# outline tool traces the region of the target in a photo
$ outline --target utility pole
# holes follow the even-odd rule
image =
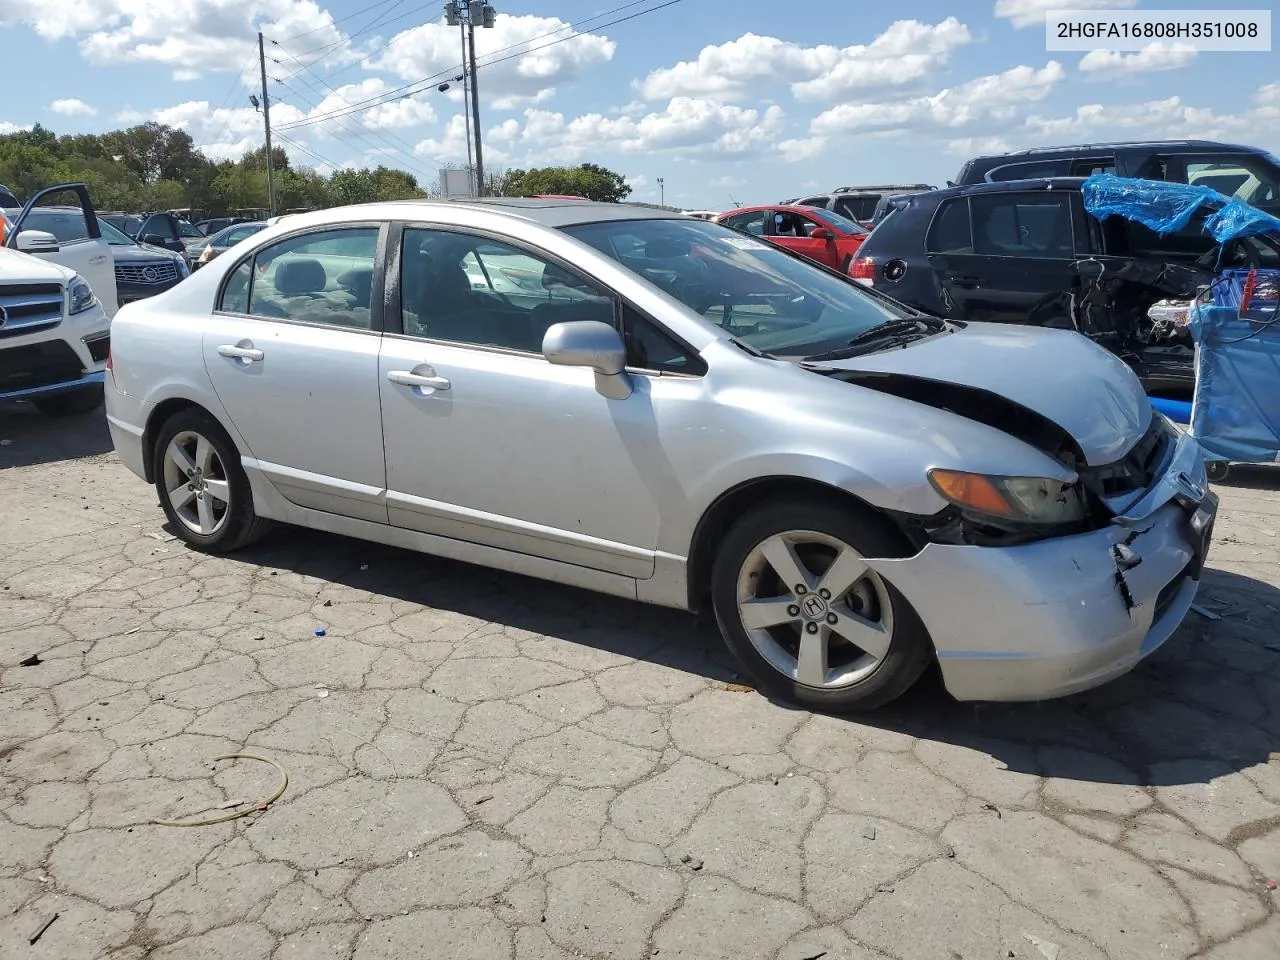
[[[462,25],[465,36],[464,59],[464,73],[470,80],[470,128],[468,132],[469,152],[473,135],[474,137],[474,172],[477,196],[483,196],[485,192],[481,129],[480,125],[477,69],[475,49],[475,29],[477,25],[483,28],[493,28],[496,15],[495,8],[484,0],[451,0],[443,6],[448,26]],[[464,84],[464,99],[466,94],[466,88]]]
[[[276,210],[276,195],[275,191],[268,90],[265,63],[264,40],[263,35],[260,31],[258,35],[262,98],[262,111],[264,119],[266,155],[266,165],[269,201],[269,216],[275,216]]]
[[[665,207],[665,191],[664,178],[660,177],[655,178],[660,190],[660,206]]]
[[[473,196],[478,196],[478,187],[473,156],[471,117],[468,101],[470,81],[466,65],[468,60],[468,49],[466,39],[466,29],[459,19],[462,56],[464,68],[462,77],[463,83],[463,110],[466,134],[467,148],[467,167],[469,178],[471,182],[471,192]]]

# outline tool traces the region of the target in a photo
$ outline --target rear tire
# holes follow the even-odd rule
[[[1212,482],[1221,482],[1227,479],[1229,475],[1231,467],[1230,463],[1226,461],[1208,461],[1206,464],[1206,474],[1208,479]]]
[[[83,415],[98,409],[104,403],[104,391],[102,385],[93,385],[61,393],[35,398],[32,403],[43,415],[54,417]]]
[[[750,511],[729,530],[718,550],[712,573],[712,600],[721,635],[760,690],[818,711],[842,713],[878,708],[907,692],[934,659],[934,649],[923,624],[907,600],[888,582],[865,566],[861,558],[900,555],[900,538],[887,522],[876,514],[829,502],[786,500]]]
[[[172,415],[161,427],[157,435],[153,455],[153,477],[162,508],[179,539],[200,550],[215,553],[231,552],[256,542],[270,529],[270,521],[258,517],[254,509],[251,489],[233,441],[217,421],[204,410],[189,408]]]

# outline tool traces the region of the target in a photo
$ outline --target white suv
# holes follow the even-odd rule
[[[110,321],[107,304],[113,313],[117,299],[110,249],[101,238],[95,214],[82,185],[61,185],[37,195],[35,201],[50,192],[71,190],[79,195],[89,234],[87,243],[61,247],[51,235],[22,229],[23,215],[4,220],[4,242],[0,249],[0,400],[27,399],[49,416],[86,413],[101,405],[103,380],[108,358]],[[81,263],[94,275],[93,284],[73,265]],[[98,270],[97,258],[104,255],[98,245],[105,247],[106,269]]]

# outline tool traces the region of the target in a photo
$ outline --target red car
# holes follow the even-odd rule
[[[719,215],[714,221],[760,238],[790,250],[826,266],[844,272],[870,231],[866,227],[835,212],[819,208],[794,205],[774,205],[770,206],[739,208]]]

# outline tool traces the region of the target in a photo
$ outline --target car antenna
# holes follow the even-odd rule
[[[742,206],[731,193],[728,193],[732,204],[733,204],[734,208],[738,208]]]

